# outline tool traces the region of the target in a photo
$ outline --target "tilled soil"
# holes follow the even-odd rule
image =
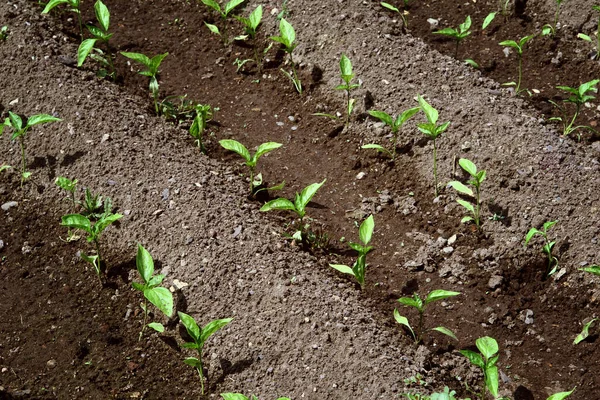
[[[225,46],[202,25],[216,20],[203,6],[181,2],[108,2],[114,33],[114,50],[169,54],[160,70],[162,95],[181,95],[219,108],[207,139],[208,157],[201,154],[186,131],[152,116],[146,93],[147,79],[135,74],[137,68],[118,58],[119,85],[95,79],[93,62],[80,71],[72,67],[76,32],[68,14],[42,18],[37,8],[21,1],[1,6],[0,14],[11,28],[9,39],[2,45],[2,107],[28,115],[44,111],[61,117],[63,122],[34,129],[26,140],[34,179],[20,190],[16,173],[4,174],[0,201],[19,203],[5,213],[1,231],[3,314],[9,316],[0,327],[0,393],[13,397],[70,398],[197,398],[200,390],[195,372],[183,364],[177,320],[171,321],[165,334],[148,334],[140,344],[139,295],[131,290],[136,243],[143,243],[153,254],[178,298],[178,310],[188,312],[204,323],[215,318],[234,317],[233,323],[210,339],[206,349],[210,394],[237,391],[269,398],[395,398],[417,387],[404,380],[419,375],[428,385],[423,391],[448,385],[466,397],[463,381],[476,386],[478,376],[456,350],[471,346],[478,337],[488,335],[499,339],[502,393],[516,399],[545,399],[549,394],[578,386],[573,399],[597,398],[595,335],[577,346],[570,344],[586,319],[595,315],[598,282],[576,269],[598,261],[599,164],[596,144],[563,138],[529,106],[471,68],[446,57],[411,36],[401,35],[400,24],[374,4],[343,4],[344,10],[309,1],[288,5],[300,44],[297,50],[306,93],[299,97],[277,69],[285,63],[283,53],[271,50],[262,76],[252,68],[237,74],[233,61],[253,54],[248,46]],[[440,182],[460,177],[455,160],[466,156],[489,173],[483,187],[484,223],[481,233],[459,223],[462,213],[450,188],[433,200],[431,147],[410,121],[402,131],[395,164],[358,147],[368,142],[386,143],[388,130],[366,116],[366,107],[395,113],[415,105],[416,93],[424,95],[452,125],[438,141]],[[305,252],[281,236],[292,217],[283,213],[271,217],[258,212],[261,203],[249,199],[238,158],[218,147],[218,139],[234,138],[252,147],[269,140],[285,144],[259,161],[259,168],[270,183],[287,181],[282,195],[289,197],[308,184],[328,178],[308,210],[314,229],[328,234],[329,244]],[[57,176],[77,177],[82,185],[109,196],[125,217],[102,238],[111,272],[104,288],[75,252],[90,250],[85,242],[64,243],[65,232],[57,223],[71,209],[52,180]],[[427,326],[445,325],[458,335],[458,343],[432,333],[418,349],[392,319],[397,297],[440,288],[463,293],[429,310]],[[343,241],[356,239],[358,222],[373,212],[376,226],[365,291],[327,266],[327,262],[354,262]],[[342,51],[350,56],[363,87],[357,91],[357,113],[348,128],[311,113],[343,110],[343,96],[329,89],[337,84],[337,62]],[[544,259],[537,249],[524,249],[523,238],[528,229],[552,218],[560,221],[552,231],[561,267],[555,278],[544,279]],[[265,3],[265,32],[274,32],[279,4]],[[18,147],[6,139],[8,164],[18,165]],[[418,316],[402,310],[413,322]]]

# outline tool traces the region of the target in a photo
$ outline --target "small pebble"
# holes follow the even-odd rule
[[[15,201],[10,201],[5,203],[0,206],[2,210],[7,211],[11,208],[15,207],[19,204]]]

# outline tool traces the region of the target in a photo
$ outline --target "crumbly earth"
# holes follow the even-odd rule
[[[252,45],[226,45],[204,27],[204,21],[222,24],[204,5],[179,1],[109,0],[113,51],[134,51],[152,55],[169,51],[160,71],[161,97],[181,95],[219,108],[206,134],[207,157],[196,148],[184,122],[176,125],[153,115],[145,77],[135,74],[139,67],[117,57],[118,83],[97,79],[93,62],[74,68],[78,29],[69,12],[43,16],[35,3],[16,1],[0,5],[0,25],[9,25],[10,35],[0,46],[0,113],[51,113],[63,121],[32,128],[25,141],[32,178],[21,190],[18,172],[20,149],[5,133],[1,162],[16,166],[0,179],[0,299],[0,398],[217,398],[220,392],[239,392],[269,400],[284,395],[294,399],[390,399],[411,391],[430,392],[446,385],[466,397],[465,383],[478,388],[482,377],[456,350],[472,347],[479,336],[493,336],[500,345],[501,394],[517,399],[542,399],[577,386],[573,399],[596,399],[598,358],[595,326],[590,338],[576,346],[571,343],[586,321],[596,316],[600,281],[576,269],[599,262],[600,152],[595,135],[567,138],[543,117],[540,98],[517,97],[497,83],[514,78],[515,63],[477,71],[452,58],[451,46],[416,27],[402,34],[402,22],[372,2],[321,2],[306,0],[286,4],[300,44],[294,54],[306,92],[300,97],[278,68],[289,68],[284,53],[271,48],[261,74],[251,62],[237,73],[233,60],[252,57]],[[234,317],[233,322],[208,340],[204,355],[209,378],[206,396],[201,396],[197,373],[181,362],[189,352],[178,347],[186,338],[176,318],[166,322],[165,334],[147,333],[139,342],[141,296],[130,287],[136,278],[135,253],[138,242],[149,250],[176,296],[177,310],[192,314],[202,325],[215,318]],[[291,197],[308,184],[328,179],[308,208],[312,230],[325,233],[330,243],[304,250],[283,236],[293,232],[290,213],[259,213],[260,202],[248,198],[248,184],[239,158],[218,147],[219,139],[234,138],[252,148],[268,140],[285,144],[259,161],[259,169],[269,183],[287,182],[281,196]],[[84,239],[68,243],[59,217],[74,210],[54,181],[58,175],[78,179],[81,186],[110,197],[123,218],[100,239],[109,273],[104,286],[78,254],[93,250]],[[401,131],[395,163],[359,147],[366,143],[388,144],[389,130],[366,115],[367,108],[396,113],[416,105],[415,95],[422,94],[451,126],[437,141],[440,194],[435,200],[432,181],[432,146],[414,126],[425,118],[419,113]],[[425,318],[425,327],[445,326],[456,332],[458,342],[431,331],[417,347],[391,315],[395,307],[416,326],[417,314],[397,304],[397,298],[434,289],[458,290],[462,295],[431,306]],[[483,224],[481,232],[459,223],[463,213],[446,181],[464,178],[455,162],[465,156],[488,173],[482,188]],[[327,266],[329,262],[352,264],[354,255],[345,242],[357,240],[357,225],[371,213],[376,221],[365,290]],[[344,96],[330,89],[339,83],[338,64],[341,53],[349,55],[362,86],[354,94],[358,106],[349,126],[311,114],[344,110]],[[574,38],[578,28],[590,34],[595,17],[589,1],[574,0],[564,5],[565,33],[556,49],[582,47]],[[547,280],[540,238],[529,249],[523,246],[524,233],[548,220],[560,221],[551,231],[560,270]],[[522,20],[531,25],[509,22],[510,31],[491,33],[490,42],[523,36],[531,26],[541,27],[553,13],[553,2],[529,2]],[[555,74],[544,74],[545,68],[564,72],[573,86],[577,69],[540,63],[527,66],[543,96],[554,97]],[[264,2],[264,24],[257,45],[262,49],[276,31],[280,2]],[[451,13],[441,24],[464,20],[466,12],[434,1],[415,5],[408,18],[426,19],[428,5]],[[599,69],[596,63],[582,55],[580,84]],[[592,125],[598,117],[593,100],[580,122]],[[478,2],[474,15],[485,16],[496,3]],[[467,50],[487,47],[476,34],[465,43]],[[83,8],[84,21],[93,21],[91,3]],[[503,54],[499,45],[484,63]],[[242,13],[247,14],[258,3],[250,2]],[[232,23],[230,35],[242,29]]]

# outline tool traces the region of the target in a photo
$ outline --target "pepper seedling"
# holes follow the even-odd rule
[[[513,48],[517,51],[518,65],[518,81],[515,83],[514,81],[502,84],[505,86],[515,86],[515,93],[518,94],[523,91],[527,91],[530,95],[530,92],[526,89],[521,90],[522,72],[522,57],[524,48],[527,43],[528,42],[533,39],[537,35],[533,34],[522,38],[517,42],[513,40],[508,40],[500,42],[499,45],[502,46]]]
[[[400,16],[402,20],[403,26],[403,31],[409,30],[408,29],[408,24],[406,16],[408,15],[408,11],[406,9],[401,10],[394,6],[386,2],[380,2],[380,5],[385,8],[394,12],[397,12]],[[404,0],[404,5],[405,9],[408,3],[408,0]]]
[[[486,392],[486,388],[496,399],[499,395],[499,377],[497,364],[499,357],[498,353],[499,349],[497,342],[494,338],[485,336],[477,339],[476,342],[476,346],[480,353],[470,350],[460,350],[460,353],[466,357],[470,362],[478,367],[482,370],[484,377],[484,383],[479,398],[484,400]]]
[[[158,68],[163,60],[169,53],[159,54],[151,58],[143,54],[132,52],[121,52],[122,55],[143,65],[146,69],[138,72],[139,74],[150,78],[149,85],[149,89],[153,97],[156,114],[159,114],[158,100],[159,88],[159,84],[157,78],[159,72]]]
[[[438,119],[438,111],[434,108],[424,99],[419,94],[417,98],[420,108],[424,112],[428,123],[418,123],[417,128],[430,139],[433,141],[433,164],[434,186],[435,197],[439,196],[438,195],[437,163],[437,154],[436,139],[444,132],[445,132],[450,124],[450,121],[440,124],[437,123]]]
[[[173,313],[173,297],[169,289],[160,286],[165,276],[161,274],[154,275],[154,262],[152,257],[148,251],[139,243],[136,258],[136,267],[143,281],[143,284],[132,282],[132,287],[137,290],[143,293],[144,297],[144,302],[140,304],[144,314],[144,318],[142,328],[139,335],[139,341],[142,337],[146,326],[150,327],[158,332],[164,332],[164,327],[161,323],[153,322],[147,324],[148,310],[148,301],[170,318]]]
[[[108,197],[102,198],[104,197],[98,194],[93,194],[87,187],[84,193],[84,197],[83,202],[79,202],[83,209],[82,215],[86,216],[92,221],[100,219],[104,214],[108,214],[112,212],[112,200]]]
[[[365,284],[366,256],[374,248],[368,245],[371,240],[374,228],[374,217],[371,215],[362,222],[359,228],[359,238],[362,244],[350,242],[348,244],[352,249],[358,252],[358,258],[351,268],[347,265],[335,264],[328,264],[333,268],[340,272],[354,276],[363,290]]]
[[[92,221],[86,216],[79,214],[69,214],[62,217],[61,225],[70,228],[80,229],[88,234],[87,241],[94,243],[96,250],[96,255],[89,256],[81,252],[81,258],[92,264],[101,282],[102,282],[102,274],[103,272],[101,255],[99,241],[100,236],[107,227],[124,216],[120,214],[104,213],[99,220],[92,224]]]
[[[375,144],[367,144],[362,146],[363,149],[374,149],[380,152],[388,154],[393,160],[395,160],[398,135],[400,129],[404,123],[422,109],[420,107],[416,107],[404,111],[395,118],[383,111],[372,110],[368,111],[370,115],[378,119],[390,127],[392,132],[392,147],[391,151],[381,145]]]
[[[31,172],[27,171],[25,147],[25,137],[29,130],[34,126],[48,123],[61,121],[60,119],[47,114],[41,114],[33,115],[27,118],[25,124],[22,118],[18,115],[8,110],[9,117],[0,125],[0,136],[2,136],[5,127],[10,127],[13,132],[11,138],[13,141],[18,139],[21,151],[21,188],[23,187],[23,183],[31,176]]]
[[[356,84],[351,83],[351,82],[355,75],[354,76],[351,60],[344,54],[342,54],[339,65],[340,67],[340,76],[344,83],[334,88],[337,90],[342,90],[346,91],[347,107],[346,126],[348,126],[353,109],[356,100],[351,98],[351,91],[360,87],[360,83]]]
[[[241,4],[242,4],[244,0],[230,0],[223,9],[215,0],[202,0],[203,4],[217,12],[218,12],[223,22],[223,34],[224,44],[228,44],[227,23],[227,18],[231,11]],[[210,24],[205,22],[205,24],[209,29],[212,32],[218,35],[222,35],[216,25]]]
[[[78,181],[77,179],[71,180],[65,177],[57,177],[55,181],[55,184],[64,190],[70,193],[71,194],[70,198],[68,198],[72,203],[74,207],[75,207],[77,203],[75,197],[76,188]]]
[[[259,56],[258,45],[256,37],[257,30],[261,22],[263,14],[262,5],[259,5],[249,14],[248,18],[241,16],[234,16],[238,21],[242,23],[245,29],[245,35],[238,36],[234,40],[245,40],[249,37],[253,44],[254,60],[257,66],[258,72],[260,74],[262,70],[262,57]],[[242,60],[241,65],[238,65],[238,72],[245,62],[250,60]],[[267,52],[263,51],[263,56]]]
[[[194,138],[197,145],[200,149],[202,153],[206,154],[206,149],[203,142],[203,136],[206,125],[207,122],[212,119],[213,115],[213,111],[210,105],[197,104],[194,108],[194,118],[189,130],[190,135]]]
[[[99,70],[99,74],[102,78],[108,76],[115,79],[115,71],[111,49],[109,45],[109,40],[114,34],[109,33],[110,21],[110,13],[107,7],[101,0],[97,0],[94,6],[95,14],[96,18],[99,23],[100,27],[92,25],[85,25],[92,36],[92,37],[82,41],[77,52],[77,66],[81,67],[88,56],[101,64],[105,69]],[[106,53],[96,47],[97,42],[102,42],[106,47]],[[96,53],[90,54],[93,50]]]
[[[433,290],[426,296],[424,300],[419,297],[418,293],[414,293],[412,297],[402,297],[397,301],[405,306],[416,308],[419,313],[419,320],[416,332],[413,329],[409,323],[407,318],[401,315],[396,308],[394,311],[394,316],[397,323],[407,327],[411,333],[416,344],[419,344],[422,340],[423,336],[424,314],[427,305],[437,301],[443,300],[447,298],[456,296],[460,294],[459,292],[440,290]],[[457,340],[455,334],[450,329],[440,326],[430,329],[439,332]]]
[[[301,82],[297,75],[296,66],[293,60],[293,50],[297,47],[297,43],[294,43],[296,38],[295,30],[291,24],[282,17],[279,24],[280,36],[272,36],[270,39],[284,46],[284,50],[289,56],[292,71],[291,73],[282,68],[281,69],[282,73],[290,79],[298,93],[301,94],[303,90]]]
[[[225,139],[218,142],[222,147],[226,149],[234,152],[241,156],[245,161],[245,165],[249,168],[250,192],[251,196],[256,195],[255,188],[262,184],[262,174],[261,176],[260,183],[255,184],[255,169],[258,161],[261,156],[274,150],[282,146],[282,144],[274,142],[268,142],[261,144],[253,156],[244,145],[237,141],[229,139]]]
[[[243,395],[244,394],[234,393],[221,393],[221,397],[225,400],[259,400],[258,397],[257,397],[253,395],[249,398]],[[281,397],[276,400],[291,400],[287,397]]]
[[[562,115],[561,117],[553,117],[548,120],[561,122],[563,126],[563,135],[567,136],[579,129],[587,129],[595,132],[594,129],[588,126],[578,125],[580,126],[574,126],[582,105],[596,97],[589,94],[590,92],[597,93],[597,88],[596,87],[600,80],[596,79],[582,84],[578,88],[574,88],[566,86],[557,86],[558,89],[565,91],[570,94],[570,97],[562,101],[568,103],[575,104],[575,111],[572,117],[567,116],[567,108],[561,106],[557,103],[551,100],[548,101],[555,106],[560,111]]]
[[[553,221],[548,221],[543,224],[541,231],[533,227],[528,232],[525,238],[525,246],[527,246],[532,238],[537,235],[542,236],[544,240],[544,243],[542,247],[542,252],[546,254],[548,258],[548,264],[546,274],[548,277],[554,274],[558,267],[558,261],[557,257],[553,256],[552,252],[555,245],[557,241],[550,241],[548,237],[548,230],[558,222],[558,220]]]
[[[457,181],[452,181],[447,184],[460,193],[474,198],[475,201],[473,205],[471,203],[459,198],[456,201],[468,211],[472,214],[470,216],[466,216],[461,219],[461,223],[473,221],[479,229],[481,220],[480,215],[481,204],[480,199],[480,187],[486,176],[486,170],[477,171],[476,165],[471,160],[460,158],[459,162],[460,167],[470,175],[472,179],[466,182],[475,188],[475,192],[461,182]]]
[[[446,28],[433,32],[433,34],[438,34],[446,36],[454,39],[456,43],[455,52],[455,58],[458,58],[458,51],[460,42],[470,35],[471,35],[471,30],[470,30],[472,22],[470,16],[467,16],[464,22],[459,25],[457,29],[453,28]]]
[[[300,220],[300,230],[295,233],[292,237],[296,240],[301,241],[304,239],[304,218],[306,215],[306,207],[318,190],[326,181],[326,179],[319,183],[314,183],[304,188],[301,192],[296,194],[293,202],[284,198],[280,198],[272,200],[266,203],[261,207],[260,211],[265,212],[273,210],[290,210],[296,213]]]
[[[570,396],[575,390],[575,388],[568,392],[562,392],[556,393],[548,397],[547,400],[563,400]]]
[[[583,325],[583,329],[582,330],[576,337],[573,342],[573,344],[579,344],[580,342],[585,340],[589,335],[589,330],[593,324],[599,318],[593,318]]]
[[[80,0],[50,0],[46,5],[41,14],[46,14],[56,7],[60,5],[65,4],[69,7],[68,11],[73,12],[77,15],[79,25],[80,35],[83,39],[83,28],[80,7]]]
[[[178,315],[188,334],[191,338],[192,342],[183,343],[181,347],[189,349],[196,349],[198,356],[196,357],[187,357],[184,361],[184,363],[193,367],[196,368],[200,378],[201,386],[201,394],[204,395],[204,371],[202,359],[202,353],[204,345],[207,339],[232,321],[232,318],[213,320],[200,329],[194,318],[189,315],[182,312],[178,312]]]

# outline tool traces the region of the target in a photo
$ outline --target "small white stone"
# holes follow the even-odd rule
[[[363,179],[366,175],[366,173],[364,172],[360,172],[356,175],[356,179],[359,180]]]
[[[457,235],[455,234],[453,235],[448,239],[447,244],[451,246],[452,245],[456,242],[457,238]]]

